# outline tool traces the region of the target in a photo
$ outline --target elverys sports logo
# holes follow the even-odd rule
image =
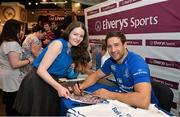
[[[98,32],[101,30],[102,26],[100,21],[96,21],[95,26],[95,30]]]

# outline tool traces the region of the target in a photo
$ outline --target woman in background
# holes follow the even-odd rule
[[[3,28],[0,38],[0,87],[3,91],[3,97],[6,108],[5,106],[6,115],[8,116],[13,115],[18,115],[18,114],[12,107],[18,90],[25,73],[22,69],[20,69],[27,65],[32,63],[33,59],[32,58],[22,59],[22,54],[21,41],[20,39],[22,32],[21,32],[23,28],[21,27],[22,25],[19,21],[13,19],[7,20]]]
[[[60,38],[51,42],[45,49],[43,49],[39,56],[34,60],[33,65],[34,68],[27,75],[22,82],[15,101],[14,106],[21,114],[26,115],[59,115],[60,109],[59,105],[61,105],[59,101],[61,96],[62,97],[69,98],[69,93],[68,89],[64,87],[59,83],[58,82],[58,78],[61,78],[69,76],[68,74],[68,70],[71,66],[72,63],[75,62],[75,71],[79,72],[81,66],[87,66],[87,62],[82,60],[78,61],[77,58],[84,58],[84,55],[86,55],[88,46],[88,35],[84,25],[80,22],[76,21],[70,24],[62,34],[62,38]],[[78,52],[82,54],[75,53]],[[76,57],[74,56],[77,55]]]

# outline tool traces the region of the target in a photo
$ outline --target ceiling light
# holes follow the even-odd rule
[[[40,2],[40,4],[64,4],[69,2],[67,1],[63,1],[65,2]]]

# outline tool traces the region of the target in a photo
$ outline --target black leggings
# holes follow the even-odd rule
[[[19,115],[17,116],[21,115],[14,109],[13,108],[14,101],[16,97],[17,92],[4,92],[3,90],[3,102],[5,105],[5,109],[7,117],[8,116],[16,116]]]

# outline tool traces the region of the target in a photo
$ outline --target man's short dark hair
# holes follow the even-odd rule
[[[126,38],[124,34],[123,33],[118,31],[113,31],[115,32],[108,32],[105,39],[106,46],[107,44],[107,40],[112,37],[116,37],[120,38],[120,39],[123,45],[126,41]]]

